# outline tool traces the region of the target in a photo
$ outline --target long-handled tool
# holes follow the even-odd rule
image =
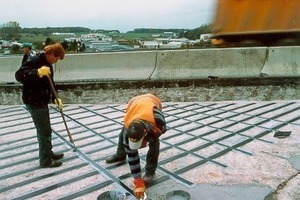
[[[59,110],[61,114],[61,116],[63,120],[67,133],[71,143],[72,143],[73,147],[74,147],[73,151],[75,152],[76,151],[76,147],[75,146],[74,141],[67,125],[62,109],[59,109]],[[52,92],[57,102],[60,100],[58,100],[58,96],[57,94],[53,83],[51,78],[48,76],[47,76]]]

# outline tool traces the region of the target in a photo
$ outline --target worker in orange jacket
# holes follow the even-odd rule
[[[106,159],[107,164],[126,160],[126,155],[127,153],[129,166],[134,179],[134,193],[137,198],[143,198],[145,190],[145,185],[149,184],[153,181],[158,163],[160,141],[159,143],[159,137],[166,132],[166,123],[164,115],[162,112],[162,106],[159,98],[152,94],[148,93],[134,97],[128,102],[124,119],[124,126],[120,132],[117,150],[116,154],[111,156]],[[149,144],[149,149],[147,153],[145,169],[145,174],[143,178],[142,177],[139,154],[138,149],[146,147]]]

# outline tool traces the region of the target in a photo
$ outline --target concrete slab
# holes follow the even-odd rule
[[[164,110],[169,129],[161,138],[161,152],[155,180],[147,189],[148,200],[164,200],[167,193],[174,190],[183,190],[189,192],[192,200],[206,199],[258,199],[300,199],[300,194],[298,190],[300,183],[299,167],[300,153],[300,144],[298,139],[300,134],[300,101],[234,101],[229,102],[183,102],[163,103]],[[36,140],[35,129],[29,114],[22,105],[0,105],[0,199],[97,199],[98,195],[106,191],[115,190],[132,193],[132,179],[127,162],[109,165],[105,163],[105,159],[116,151],[116,145],[126,104],[80,105],[64,106],[64,114],[78,150],[74,152],[60,115],[54,108],[50,106],[51,119],[53,132],[53,150],[65,153],[62,166],[54,169],[40,169],[38,159],[38,145]],[[291,135],[284,138],[273,137],[276,131],[291,131]],[[140,150],[142,164],[144,168],[147,148]]]

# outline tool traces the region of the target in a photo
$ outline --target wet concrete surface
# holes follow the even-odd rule
[[[59,91],[59,95],[66,104],[125,104],[134,96],[150,92],[155,94],[164,102],[202,102],[207,101],[211,102],[220,101],[261,101],[300,100],[300,79],[296,77],[276,78],[250,78],[228,79],[219,79],[216,77],[208,77],[208,79],[198,80],[163,80],[159,81],[155,80],[125,81],[113,81],[101,82],[93,81],[71,82],[56,83],[56,86]],[[17,105],[22,104],[22,84],[11,83],[13,84],[0,84],[0,105]]]
[[[221,101],[219,102],[169,102],[163,103],[163,109],[166,116],[168,130],[161,138],[161,151],[155,180],[147,189],[148,200],[164,200],[167,193],[171,191],[180,189],[189,192],[192,200],[213,200],[223,199],[227,200],[294,199],[300,199],[300,194],[299,190],[300,182],[299,170],[300,166],[300,145],[299,141],[300,127],[300,101]],[[132,179],[127,162],[112,164],[106,164],[105,159],[116,151],[116,145],[126,104],[70,104],[64,106],[64,114],[78,151],[74,152],[60,115],[50,104],[51,119],[53,132],[53,150],[57,152],[63,152],[65,156],[61,167],[50,169],[39,169],[38,148],[35,129],[29,114],[22,105],[0,105],[0,199],[97,199],[98,195],[106,191],[115,190],[131,193],[133,188]],[[276,131],[291,131],[291,135],[284,138],[273,137]],[[142,166],[144,167],[147,148],[140,150]]]

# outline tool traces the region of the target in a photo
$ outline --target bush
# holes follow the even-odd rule
[[[18,54],[22,53],[20,46],[16,44],[13,44],[10,51],[12,54]]]

